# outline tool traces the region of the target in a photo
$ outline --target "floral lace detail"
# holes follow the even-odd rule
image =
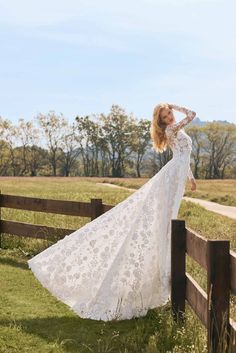
[[[175,157],[182,158],[181,155],[182,157],[182,154],[184,159],[186,154],[190,154],[192,149],[192,141],[189,135],[185,132],[183,128],[189,123],[193,120],[196,115],[196,113],[195,112],[184,107],[181,107],[170,103],[169,107],[174,109],[178,111],[182,112],[186,114],[186,117],[181,120],[180,122],[168,125],[167,126],[165,130],[166,135],[168,139],[168,143],[173,152],[173,157]],[[190,165],[189,166],[189,167],[187,175],[189,179],[195,179],[192,172]]]
[[[182,128],[186,125],[193,120],[196,115],[196,113],[184,107],[181,107],[173,104],[169,104],[170,108],[171,108],[186,114],[186,117],[180,121],[180,122],[168,125],[167,125],[166,129],[166,133],[170,136],[170,135],[175,134]]]
[[[191,150],[191,140],[184,131],[179,130],[176,137],[170,133],[171,140],[174,156],[166,165],[140,188],[110,210],[59,241],[27,261],[30,268],[42,285],[46,288],[57,298],[66,304],[81,317],[104,321],[128,319],[145,315],[149,309],[163,305],[170,300],[170,252],[171,219],[177,218],[179,208],[184,191],[186,179],[189,168],[189,158]]]

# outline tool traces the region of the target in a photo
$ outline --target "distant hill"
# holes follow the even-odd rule
[[[194,119],[189,125],[191,124],[192,125],[204,126],[206,123],[207,122],[201,121],[199,117],[195,117]]]
[[[202,126],[206,125],[209,121],[201,121],[199,117],[197,117],[188,125],[193,125]],[[231,123],[225,120],[214,120],[211,122],[216,122],[220,124],[231,124]]]

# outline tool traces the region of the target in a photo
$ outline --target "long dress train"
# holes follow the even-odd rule
[[[146,315],[148,310],[166,304],[170,298],[170,232],[171,220],[177,217],[187,178],[193,178],[190,166],[190,155],[192,147],[192,140],[182,128],[194,118],[195,113],[185,108],[172,105],[173,109],[186,113],[186,117],[179,122],[167,126],[166,131],[170,146],[173,152],[173,157],[166,165],[138,190],[110,210],[54,244],[29,260],[28,264],[36,277],[54,296],[66,304],[81,317],[104,321],[128,319]]]

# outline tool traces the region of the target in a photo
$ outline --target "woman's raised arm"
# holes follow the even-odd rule
[[[181,112],[186,114],[186,117],[181,120],[177,123],[167,125],[166,129],[167,133],[168,131],[172,133],[176,134],[178,130],[179,130],[185,126],[193,120],[196,115],[196,113],[195,112],[184,107],[172,104],[168,104],[168,105],[170,109],[174,109]]]

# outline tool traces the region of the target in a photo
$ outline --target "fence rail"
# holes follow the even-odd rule
[[[219,332],[223,329],[226,333],[227,353],[236,353],[236,324],[230,317],[230,294],[236,295],[236,253],[230,250],[230,242],[226,240],[208,240],[191,230],[186,228],[184,220],[171,220],[171,300],[173,317],[184,322],[185,312],[185,302],[187,301],[193,310],[207,329],[208,353],[223,353],[220,347],[220,337]],[[76,231],[73,229],[65,229],[1,219],[1,208],[10,208],[40,212],[77,216],[88,217],[92,220],[114,207],[111,205],[106,205],[102,203],[102,199],[91,199],[90,203],[84,202],[56,200],[1,194],[0,190],[0,234],[5,233],[20,236],[48,239],[54,235],[62,237]],[[196,261],[207,273],[207,294],[186,270],[186,254]]]
[[[108,210],[115,206],[102,204],[102,199],[91,199],[91,203],[85,202],[61,200],[46,199],[30,197],[3,194],[2,195],[0,191],[0,207],[19,209],[40,212],[53,213],[67,215],[76,216],[89,217],[93,218],[95,209],[102,213]]]
[[[38,198],[3,194],[0,193],[0,208],[11,208],[32,211],[68,215],[73,216],[90,217],[92,220],[96,218],[113,207],[115,207],[111,205],[102,204],[102,199],[91,199],[90,203],[86,202],[71,201],[47,199]],[[75,229],[65,229],[27,223],[19,222],[8,220],[2,220],[0,216],[0,233],[5,233],[13,235],[44,239],[48,239],[55,235],[61,237],[63,237],[75,231]]]
[[[173,315],[176,320],[184,321],[185,311],[185,301],[187,301],[193,310],[207,329],[207,346],[208,352],[215,353],[227,352],[232,353],[236,353],[236,324],[230,317],[230,294],[236,295],[236,253],[230,250],[230,242],[226,240],[208,240],[191,230],[186,228],[184,220],[171,220],[171,293],[172,311]],[[196,261],[207,273],[207,294],[186,270],[186,254]]]

